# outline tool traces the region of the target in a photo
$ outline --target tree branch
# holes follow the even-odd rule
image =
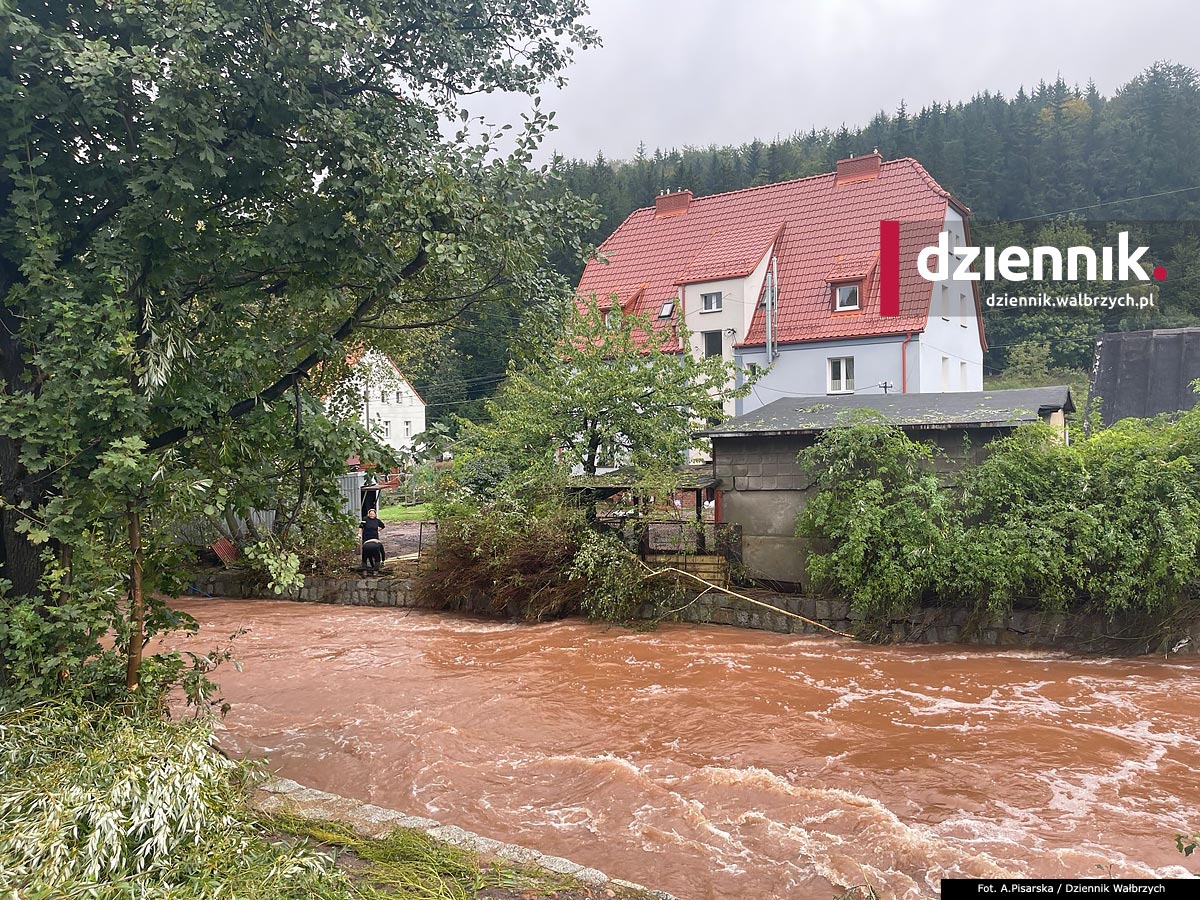
[[[274,401],[306,375],[324,359],[324,354],[314,350],[268,387],[251,397],[244,398],[233,405],[221,415],[211,417],[209,421],[235,420],[247,414],[262,404]],[[362,320],[384,296],[384,292],[373,292],[362,300],[331,336],[337,342],[343,341],[352,333]],[[176,426],[150,439],[147,444],[147,449],[153,451],[161,449],[183,440],[200,429],[203,423]],[[422,247],[400,272],[400,279],[411,278],[429,262],[426,250]]]

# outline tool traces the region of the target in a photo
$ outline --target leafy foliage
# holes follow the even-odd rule
[[[583,507],[566,502],[561,481],[552,481],[518,499],[502,485],[486,499],[474,493],[461,491],[452,497],[443,496],[433,507],[438,521],[438,542],[429,564],[423,563],[416,576],[416,589],[425,605],[500,614],[523,620],[539,620],[580,613],[610,622],[629,622],[641,603],[659,604],[671,593],[642,579],[638,561],[616,534],[597,532]]]
[[[210,746],[211,728],[204,719],[169,722],[156,715],[124,715],[111,708],[37,705],[0,718],[0,758],[8,775],[0,786],[0,866],[11,890],[24,897],[89,891],[89,896],[202,897],[230,891],[241,896],[274,897],[299,896],[308,885],[331,877],[330,861],[306,850],[268,845],[256,832],[238,786],[247,770],[225,759]]]
[[[653,602],[660,599],[654,596],[642,577],[644,573],[637,560],[618,536],[610,532],[590,530],[583,533],[579,548],[566,573],[568,577],[582,581],[587,587],[580,604],[581,611],[590,618],[611,622],[625,623],[633,620],[640,605],[645,602]]]
[[[703,445],[692,436],[698,425],[723,418],[725,400],[750,390],[748,384],[735,389],[736,368],[718,357],[699,359],[676,348],[687,345],[687,336],[656,324],[647,317],[623,313],[617,305],[606,309],[593,297],[582,310],[572,313],[552,352],[526,365],[512,368],[498,397],[486,405],[488,420],[467,425],[463,435],[467,458],[486,457],[493,466],[501,460],[515,472],[533,473],[574,469],[591,475],[604,465],[629,465],[641,475],[659,474],[685,461],[686,450]]]
[[[797,534],[820,542],[828,551],[810,553],[808,564],[811,575],[820,583],[851,598],[855,609],[871,619],[901,612],[931,593],[945,576],[944,568],[951,520],[946,495],[935,476],[922,467],[932,457],[929,447],[908,438],[902,431],[877,421],[861,420],[846,427],[832,428],[816,444],[800,453],[799,463],[813,474],[816,493],[797,519]]]
[[[577,21],[585,9],[577,0],[406,0],[377,4],[282,2],[265,9],[237,0],[182,5],[129,0],[83,6],[15,0],[0,6],[0,564],[6,586],[0,600],[0,633],[0,694],[52,692],[108,669],[96,638],[111,628],[131,661],[125,680],[136,686],[142,647],[160,624],[145,616],[155,590],[169,586],[169,549],[182,523],[205,518],[221,530],[243,522],[253,543],[288,537],[309,504],[331,499],[331,475],[352,453],[376,462],[379,450],[361,429],[325,420],[308,395],[321,396],[351,345],[420,346],[419,333],[448,328],[467,310],[520,298],[531,308],[565,291],[545,262],[554,252],[580,253],[574,234],[591,219],[587,208],[530,162],[551,117],[535,102],[507,155],[493,152],[501,130],[483,127],[462,108],[462,97],[490,90],[535,91],[596,37]],[[249,509],[277,511],[278,535],[256,534]],[[444,137],[439,121],[458,117],[462,130]]]
[[[820,491],[798,519],[798,533],[818,541],[809,564],[815,578],[853,599],[857,609],[869,615],[898,614],[920,598],[936,598],[992,613],[1005,613],[1015,605],[1065,610],[1167,614],[1195,597],[1200,578],[1200,488],[1195,475],[1200,448],[1200,413],[1190,411],[1176,420],[1127,421],[1067,446],[1056,429],[1040,423],[1023,427],[988,446],[985,460],[963,470],[951,487],[942,486],[928,470],[929,451],[890,426],[864,423],[830,431],[800,457]]]

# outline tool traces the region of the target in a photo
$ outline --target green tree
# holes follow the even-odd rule
[[[497,397],[487,404],[488,421],[468,426],[465,441],[471,453],[504,460],[517,472],[578,469],[589,475],[605,464],[631,465],[640,474],[659,473],[685,461],[688,449],[701,446],[692,434],[706,423],[722,419],[724,401],[749,389],[747,384],[734,390],[737,369],[719,357],[700,359],[677,348],[687,345],[688,335],[643,316],[622,314],[618,305],[604,310],[594,299],[571,316],[554,350],[523,366],[513,368]]]
[[[529,163],[550,118],[535,104],[507,157],[492,151],[498,131],[473,123],[460,98],[494,89],[534,92],[595,36],[577,23],[585,5],[577,0],[398,0],[366,5],[336,0],[314,7],[289,0],[263,6],[240,0],[120,0],[100,5],[6,0],[0,4],[0,604],[0,694],[31,675],[73,682],[112,618],[134,661],[147,625],[140,582],[157,550],[145,544],[147,521],[157,513],[164,535],[209,483],[240,491],[245,482],[228,480],[229,460],[255,459],[267,421],[327,359],[341,357],[352,334],[397,335],[452,321],[467,308],[513,293],[538,298],[562,289],[541,265],[563,236],[587,224],[584,210]],[[275,444],[295,456],[319,452],[302,427]],[[463,130],[444,137],[438,120],[458,115]],[[28,662],[18,678],[14,659]]]

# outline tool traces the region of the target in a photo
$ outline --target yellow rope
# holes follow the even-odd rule
[[[705,594],[710,590],[715,590],[746,602],[784,615],[845,638],[856,639],[855,635],[840,631],[813,620],[710,582],[692,573],[673,567],[667,567],[660,569],[654,569],[644,561],[639,559],[639,563],[647,570],[647,574],[642,576],[642,581],[666,573],[675,573],[692,579],[697,582],[706,586]]]

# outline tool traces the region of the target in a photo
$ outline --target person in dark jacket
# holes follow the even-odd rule
[[[367,512],[367,516],[360,525],[359,529],[362,546],[362,567],[378,570],[382,565],[385,559],[384,547],[380,537],[380,532],[386,527],[384,522],[378,519],[376,510],[372,508]]]

